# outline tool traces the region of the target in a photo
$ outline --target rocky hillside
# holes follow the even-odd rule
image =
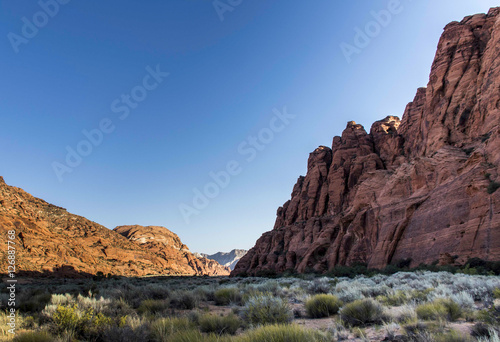
[[[219,252],[211,255],[200,253],[194,253],[204,257],[216,261],[220,264],[224,266],[228,267],[232,270],[234,269],[237,263],[247,252],[246,250],[238,249],[234,249],[227,253],[223,252]]]
[[[446,26],[439,42],[427,87],[419,89],[413,101],[408,104],[401,120],[391,116],[374,123],[369,132],[354,122],[349,122],[342,135],[333,139],[332,147],[319,146],[309,157],[307,175],[299,178],[293,189],[291,199],[278,209],[274,229],[262,235],[254,247],[240,260],[232,274],[254,274],[260,270],[285,271],[326,271],[337,265],[347,265],[360,262],[379,268],[399,260],[410,259],[412,266],[446,259],[460,263],[471,257],[500,261],[500,176],[500,8],[493,8],[488,13],[470,16]]]
[[[128,226],[119,226],[113,230],[130,240],[141,245],[144,249],[153,252],[169,261],[171,267],[182,265],[184,268],[186,264],[198,274],[205,274],[217,276],[221,276],[228,275],[232,269],[220,264],[216,261],[202,256],[199,257],[190,252],[187,246],[183,244],[178,236],[167,229],[163,227],[155,226],[147,226],[132,225]]]
[[[132,241],[119,234],[85,218],[68,213],[65,209],[53,205],[32,196],[19,188],[7,185],[0,176],[0,231],[5,240],[8,230],[15,230],[17,272],[35,276],[40,275],[72,276],[77,277],[93,275],[99,273],[132,276],[159,275],[215,275],[228,274],[230,270],[212,261],[195,258],[181,242],[176,235],[161,227],[164,236],[171,236],[172,247],[157,248],[151,251],[140,241]],[[7,261],[6,250],[1,250],[0,267],[7,272]]]

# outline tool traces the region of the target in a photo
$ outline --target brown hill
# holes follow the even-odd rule
[[[85,218],[68,213],[65,209],[53,205],[32,196],[20,188],[8,186],[0,176],[0,231],[5,241],[8,230],[15,230],[17,272],[31,275],[88,276],[101,272],[127,276],[164,275],[219,275],[230,274],[228,269],[213,262],[195,258],[181,242],[177,236],[166,229],[161,227],[163,236],[172,236],[173,246],[183,246],[179,249],[167,246],[150,251],[143,245],[135,241],[131,241],[119,234]],[[3,270],[7,270],[7,257],[5,248],[2,252],[0,264]]]
[[[231,271],[230,268],[221,265],[216,261],[202,257],[197,257],[189,251],[188,247],[182,243],[179,237],[164,227],[152,226],[129,225],[117,227],[113,230],[130,240],[139,244],[145,249],[163,257],[171,263],[171,267],[180,267],[185,268],[186,264],[199,274],[204,274],[220,276],[228,275]]]
[[[500,191],[496,191],[500,179],[500,8],[493,8],[488,13],[470,16],[446,26],[438,45],[427,88],[418,89],[415,99],[407,106],[401,122],[398,117],[389,117],[374,123],[368,134],[361,125],[350,121],[341,137],[335,137],[331,148],[321,146],[309,156],[307,176],[299,178],[293,190],[291,199],[278,209],[274,230],[264,234],[250,251],[240,260],[232,274],[253,274],[260,270],[284,271],[291,270],[302,272],[308,270],[325,271],[337,265],[347,265],[360,262],[379,268],[397,260],[412,259],[412,265],[432,262],[444,257],[458,256],[459,263],[472,256],[488,260],[500,260]]]

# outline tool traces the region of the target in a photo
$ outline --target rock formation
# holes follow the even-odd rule
[[[211,255],[200,253],[195,253],[196,256],[200,256],[209,259],[214,260],[221,265],[228,267],[233,270],[237,263],[247,252],[246,250],[238,249],[234,249],[227,253],[223,252],[219,252]]]
[[[8,230],[15,230],[16,258],[17,273],[28,275],[50,275],[70,277],[82,277],[94,275],[98,273],[131,276],[160,275],[229,275],[229,269],[220,265],[213,261],[194,257],[176,235],[164,228],[154,227],[156,236],[160,236],[162,245],[158,244],[155,249],[149,250],[143,240],[131,241],[114,231],[82,217],[68,213],[65,209],[48,203],[31,195],[19,188],[7,185],[0,176],[0,231],[5,241]],[[7,272],[7,261],[6,248],[1,252],[0,267]]]
[[[180,271],[188,265],[197,274],[217,276],[224,276],[229,274],[231,270],[227,267],[220,264],[216,261],[203,257],[199,257],[190,252],[187,246],[183,244],[178,236],[167,229],[163,227],[155,226],[149,226],[145,227],[138,225],[132,225],[128,226],[118,226],[113,230],[128,239],[141,245],[146,250],[153,252],[158,255],[160,255],[170,263],[169,268],[179,268]]]
[[[488,260],[500,260],[500,191],[495,191],[500,179],[500,8],[492,8],[489,13],[470,16],[446,26],[439,42],[427,87],[419,89],[413,101],[407,105],[401,121],[396,117],[390,116],[374,123],[369,132],[354,122],[349,122],[341,137],[334,137],[332,148],[321,146],[309,155],[307,176],[299,178],[292,192],[291,199],[278,209],[274,229],[262,235],[251,250],[238,263],[231,275],[254,274],[260,271],[326,271],[338,265],[349,265],[359,262],[367,263],[369,267],[379,268],[399,260],[411,259],[411,266],[442,260],[447,256],[457,256],[456,263],[465,262],[470,256]]]

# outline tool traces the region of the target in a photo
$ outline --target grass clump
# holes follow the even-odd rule
[[[169,338],[179,332],[188,331],[194,329],[194,325],[186,318],[181,318],[169,317],[167,318],[162,318],[158,319],[151,324],[151,330],[152,336],[155,341],[170,341]]]
[[[14,337],[13,342],[50,342],[54,341],[54,339],[52,335],[47,332],[43,331],[38,331],[40,332],[29,332],[23,333]]]
[[[440,298],[430,303],[425,303],[417,306],[416,311],[418,318],[425,320],[434,320],[445,319],[451,321],[456,321],[462,314],[462,310],[460,306],[456,303],[449,299]]]
[[[230,305],[228,304],[234,303],[236,304],[241,302],[241,296],[239,291],[237,288],[233,288],[227,287],[229,288],[222,288],[215,291],[214,296],[215,301],[216,305],[225,306]]]
[[[143,315],[152,314],[152,315],[162,313],[168,310],[170,302],[168,299],[164,300],[160,300],[148,299],[143,301],[142,301],[137,310],[138,313]]]
[[[199,320],[199,326],[201,331],[205,333],[215,333],[219,335],[227,334],[234,335],[240,326],[241,322],[237,316],[233,314],[226,316],[220,316],[205,314]]]
[[[317,318],[328,317],[337,313],[342,303],[338,297],[330,294],[319,294],[312,297],[307,301],[305,305],[306,309],[308,315],[313,318]]]
[[[380,322],[382,319],[383,310],[381,305],[376,301],[372,299],[361,299],[347,304],[341,309],[340,314],[342,320],[346,323],[353,326],[362,326],[367,324]]]
[[[435,335],[435,341],[438,342],[471,342],[474,340],[469,336],[467,336],[455,330],[451,330],[443,333],[439,333]]]
[[[293,312],[286,301],[281,298],[268,295],[257,295],[259,296],[250,297],[240,312],[243,319],[245,321],[252,325],[278,324],[282,324],[291,322],[293,318]]]
[[[261,342],[265,341],[274,342],[321,342],[332,341],[329,337],[318,331],[306,329],[300,327],[296,325],[269,325],[252,330],[247,333],[238,339],[236,340],[239,342]]]

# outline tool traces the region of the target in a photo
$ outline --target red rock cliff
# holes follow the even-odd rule
[[[364,262],[370,267],[380,268],[397,260],[411,258],[412,264],[431,263],[447,253],[459,256],[458,262],[474,257],[490,260],[500,260],[500,190],[495,192],[495,182],[500,182],[500,58],[500,8],[493,8],[488,13],[470,16],[446,26],[438,45],[427,88],[419,88],[413,102],[408,104],[402,119],[390,116],[373,124],[369,133],[360,125],[350,121],[340,137],[334,137],[331,149],[322,145],[309,155],[307,175],[299,178],[293,189],[291,199],[278,209],[276,222],[273,230],[262,235],[254,247],[240,260],[232,274],[254,274],[260,270],[285,271],[327,271],[335,266]]]

